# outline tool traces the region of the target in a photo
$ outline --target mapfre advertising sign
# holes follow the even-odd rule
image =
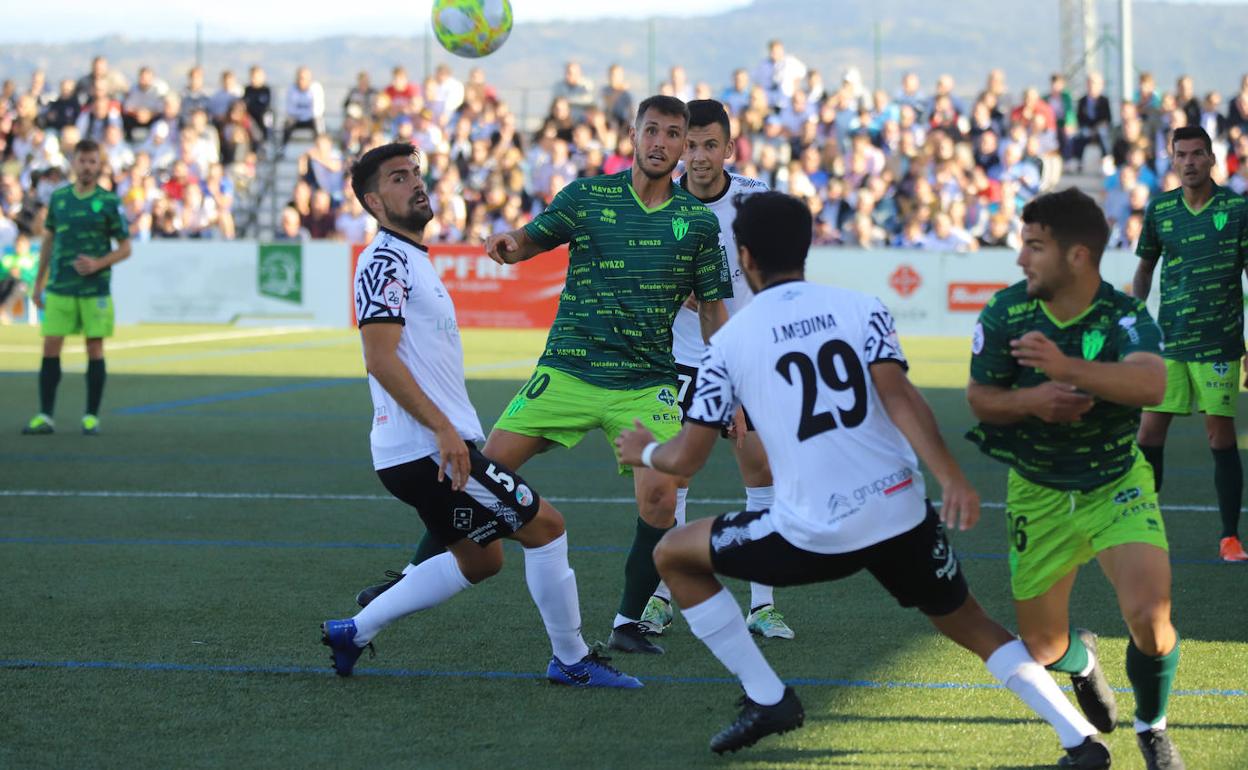
[[[953,281],[947,284],[947,310],[955,312],[978,312],[984,308],[995,293],[1009,285],[1001,282],[963,282]]]
[[[429,259],[455,302],[458,325],[465,328],[520,328],[547,329],[552,325],[565,281],[568,261],[566,245],[521,263],[512,265],[499,265],[488,257],[481,246],[447,245],[430,245]],[[353,276],[358,256],[365,246],[357,246],[352,249],[351,272]]]

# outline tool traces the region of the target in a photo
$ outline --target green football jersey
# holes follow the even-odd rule
[[[672,184],[672,197],[654,209],[644,206],[631,186],[631,169],[620,173],[575,180],[558,193],[547,209],[524,228],[528,237],[545,249],[569,243],[569,266],[556,317],[539,363],[608,389],[639,389],[675,382],[671,326],[677,310],[691,293],[708,302],[732,297],[731,277],[721,243],[717,216],[680,186]]]
[[[91,275],[81,276],[74,270],[74,262],[80,254],[95,257],[104,256],[113,250],[112,241],[122,242],[130,238],[128,227],[120,208],[119,200],[115,194],[99,187],[84,196],[79,196],[72,185],[65,185],[52,193],[46,217],[45,228],[54,234],[52,253],[50,257],[47,291],[67,296],[105,296],[110,294],[110,267]]]
[[[1021,366],[1011,354],[1010,341],[1037,330],[1057,344],[1066,355],[1113,363],[1134,352],[1161,353],[1161,332],[1141,302],[1118,291],[1104,280],[1089,307],[1077,317],[1063,323],[1054,319],[1041,301],[1027,297],[1025,280],[996,293],[982,312],[973,333],[971,377],[976,383],[1009,388],[1035,387],[1049,379],[1041,370]],[[1030,481],[1051,488],[1085,491],[1111,482],[1130,469],[1141,409],[1100,400],[1076,423],[1054,424],[1032,417],[1007,426],[979,424],[965,435],[986,454],[1007,464]]]
[[[1238,360],[1244,353],[1243,328],[1244,308],[1240,276],[1248,256],[1248,201],[1226,188],[1215,185],[1213,196],[1201,210],[1195,212],[1188,208],[1181,188],[1157,196],[1149,203],[1136,251],[1139,257],[1151,260],[1161,259],[1159,324],[1165,338],[1165,357],[1180,361],[1213,362]]]

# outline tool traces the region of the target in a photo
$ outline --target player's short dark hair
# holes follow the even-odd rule
[[[682,118],[688,127],[690,116],[689,108],[683,101],[675,97],[660,94],[648,97],[640,102],[636,115],[635,123],[639,126],[645,113],[652,109],[663,115]]]
[[[735,201],[736,215],[732,227],[737,244],[747,248],[764,277],[803,270],[812,239],[812,216],[808,205],[798,198],[776,191],[768,191],[741,197]]]
[[[1198,125],[1193,126],[1183,126],[1174,130],[1171,141],[1172,149],[1178,141],[1187,140],[1198,139],[1202,141],[1207,152],[1211,154],[1213,151],[1211,138],[1204,128]]]
[[[101,150],[98,142],[92,139],[82,139],[75,144],[72,155],[76,156],[80,154],[93,152],[97,153]]]
[[[1074,186],[1061,191],[1043,194],[1026,204],[1022,212],[1022,221],[1026,224],[1035,224],[1045,227],[1064,253],[1075,245],[1082,245],[1088,248],[1095,264],[1099,263],[1110,236],[1110,228],[1102,210],[1094,199]]]
[[[378,188],[378,174],[381,165],[394,158],[412,156],[417,150],[408,142],[394,142],[371,149],[358,159],[351,167],[351,184],[353,192],[363,208],[372,216],[378,216],[365,201],[365,195],[370,192],[376,192]]]
[[[731,125],[727,111],[721,102],[711,99],[703,99],[688,101],[687,106],[689,114],[689,128],[719,125],[722,129],[726,139],[731,139]]]

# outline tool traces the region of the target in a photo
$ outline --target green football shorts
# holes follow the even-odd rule
[[[1168,551],[1168,543],[1156,492],[1152,468],[1136,447],[1134,466],[1115,481],[1085,492],[1050,488],[1029,481],[1012,469],[1009,473],[1006,506],[1010,541],[1009,561],[1013,596],[1019,601],[1040,597],[1062,578],[1107,548],[1129,543],[1147,543]]]
[[[1194,404],[1198,411],[1211,415],[1234,417],[1236,412],[1241,364],[1239,360],[1224,362],[1188,362],[1165,359],[1167,382],[1164,400],[1160,405],[1145,408],[1146,411],[1186,415],[1190,414]]]
[[[652,387],[634,390],[613,390],[597,386],[550,367],[539,365],[529,380],[514,397],[493,428],[524,435],[544,438],[569,448],[580,442],[589,431],[601,428],[614,451],[614,440],[625,430],[634,428],[634,420],[639,420],[661,443],[675,437],[681,428],[681,414],[675,385]],[[620,475],[632,474],[632,467],[620,464]]]
[[[60,337],[81,334],[88,339],[111,337],[114,332],[114,308],[111,296],[80,296],[62,295],[45,291],[42,327],[42,335],[46,337]]]

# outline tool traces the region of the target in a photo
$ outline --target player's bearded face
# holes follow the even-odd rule
[[[433,217],[432,208],[417,165],[413,159],[398,158],[384,163],[380,172],[381,178],[379,189],[383,212],[388,222],[410,232],[420,233]]]
[[[73,165],[75,176],[84,186],[94,185],[99,178],[101,160],[98,152],[81,152],[74,156]]]
[[[1052,300],[1056,293],[1070,281],[1070,268],[1066,256],[1044,226],[1032,223],[1024,225],[1022,236],[1023,244],[1017,262],[1024,272],[1027,283],[1027,297],[1046,301]]]
[[[635,149],[634,158],[638,168],[648,177],[655,180],[671,176],[685,148],[687,127],[684,120],[678,116],[667,116],[650,109],[642,118],[639,126],[633,127],[633,136]]]

